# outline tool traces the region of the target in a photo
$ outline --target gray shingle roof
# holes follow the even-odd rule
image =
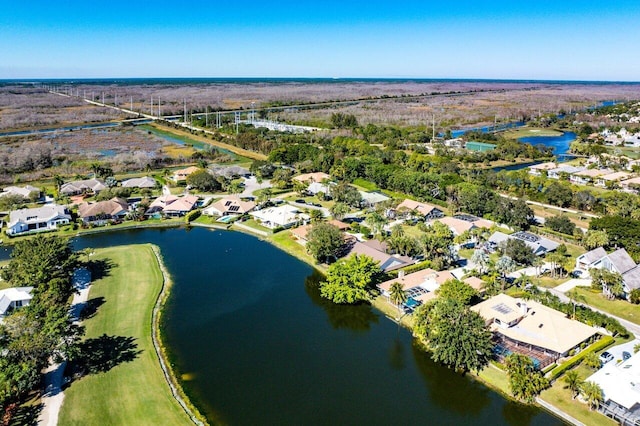
[[[608,257],[611,263],[620,274],[624,274],[626,272],[636,267],[636,263],[635,262],[626,251],[624,248],[621,248],[608,255]]]

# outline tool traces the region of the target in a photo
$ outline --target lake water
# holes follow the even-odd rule
[[[368,306],[338,306],[321,299],[317,290],[318,276],[312,268],[263,241],[242,233],[194,228],[126,231],[85,236],[73,241],[76,248],[151,242],[159,246],[175,283],[165,310],[163,328],[178,374],[186,374],[185,390],[211,420],[236,425],[276,424],[315,425],[355,424],[522,425],[561,425],[561,421],[539,409],[510,402],[479,383],[433,363],[428,355],[416,347],[410,334]]]
[[[560,136],[536,136],[519,138],[518,141],[531,144],[533,146],[540,144],[553,148],[553,155],[558,156],[568,153],[572,142],[576,140],[576,134],[573,132],[565,132]]]

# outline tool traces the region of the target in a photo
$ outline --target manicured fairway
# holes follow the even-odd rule
[[[162,285],[162,275],[152,249],[150,245],[130,245],[97,250],[91,260],[105,260],[113,264],[106,276],[95,281],[91,288],[89,299],[104,298],[104,303],[98,307],[96,315],[85,321],[87,339],[105,335],[117,337],[133,338],[136,346],[134,350],[139,353],[133,361],[123,362],[103,373],[91,374],[71,384],[65,391],[65,397],[59,420],[59,425],[87,425],[91,424],[114,425],[184,425],[193,424],[172,396],[164,377],[152,344],[151,325],[152,310]]]

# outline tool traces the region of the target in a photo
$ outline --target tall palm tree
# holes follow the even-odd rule
[[[403,304],[407,301],[407,296],[403,289],[403,284],[399,282],[394,282],[390,287],[390,299],[398,308],[399,314],[398,319],[399,321],[403,313],[402,308]]]
[[[576,288],[574,288],[569,291],[565,293],[569,298],[571,301],[573,305],[573,314],[572,319],[576,319],[576,306],[578,302],[586,302],[586,298],[578,292]]]
[[[485,274],[488,270],[490,262],[490,258],[484,249],[476,249],[473,253],[471,258],[471,262],[478,266],[478,271],[481,274]]]
[[[575,399],[580,392],[581,387],[583,382],[579,375],[577,371],[573,370],[569,370],[565,375],[563,380],[567,386],[567,387],[572,393],[572,399]]]
[[[581,384],[580,389],[580,393],[585,400],[588,404],[591,410],[598,407],[603,400],[603,393],[601,387],[597,383],[590,381],[586,381]]]

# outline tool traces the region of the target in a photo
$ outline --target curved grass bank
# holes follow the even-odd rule
[[[154,308],[161,305],[166,299],[169,286],[163,291],[165,278],[160,263],[152,246],[147,244],[110,247],[96,250],[91,260],[108,266],[102,277],[96,277],[90,292],[89,301],[98,306],[95,315],[82,322],[86,328],[86,339],[128,342],[120,345],[104,345],[114,365],[104,372],[90,374],[72,383],[65,391],[65,398],[59,417],[59,425],[109,424],[114,425],[156,425],[160,424],[183,425],[192,425],[193,421],[174,397],[166,379],[153,343],[154,325]]]

